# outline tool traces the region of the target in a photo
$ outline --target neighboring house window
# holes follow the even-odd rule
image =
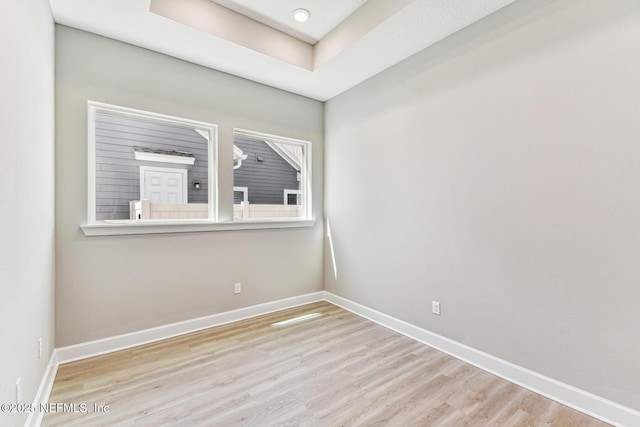
[[[301,191],[297,190],[285,189],[284,192],[284,204],[287,205],[300,205],[301,199]]]
[[[89,225],[100,221],[115,222],[125,222],[143,220],[186,220],[201,219],[216,220],[216,163],[215,159],[217,131],[216,125],[175,117],[94,102],[89,102]]]
[[[248,202],[248,188],[246,187],[242,187],[234,186],[234,204],[238,204],[242,202]]]
[[[241,187],[247,189],[245,203],[242,209],[238,207],[234,208],[234,219],[281,218],[286,217],[307,219],[311,217],[311,143],[307,141],[237,129],[234,132],[234,188]],[[234,204],[239,202],[234,191]],[[242,155],[242,162],[237,161],[239,155]]]

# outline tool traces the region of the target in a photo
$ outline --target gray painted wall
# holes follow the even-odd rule
[[[15,385],[17,378],[21,377],[22,403],[32,403],[54,346],[54,188],[54,29],[49,3],[45,0],[32,1],[10,0],[0,2],[0,55],[3,61],[0,70],[0,208],[0,403],[15,403]],[[24,426],[27,414],[9,413],[0,413],[0,426]],[[41,336],[43,340],[43,354],[41,359],[37,359],[37,341]]]
[[[337,280],[327,251],[325,283],[327,290],[512,362],[628,406],[640,410],[640,334],[640,262],[640,167],[640,2],[633,0],[571,0],[563,1],[518,2],[326,103],[325,115],[325,207],[331,226],[337,266]],[[431,315],[431,300],[442,302],[442,316]]]
[[[62,26],[56,26],[56,307],[56,333],[58,346],[69,345],[321,290],[323,278],[323,225],[321,219],[312,228],[85,238],[79,226],[87,221],[87,101],[90,100],[218,124],[219,140],[219,202],[221,219],[233,219],[233,128],[239,128],[313,141],[313,204],[315,217],[322,219],[323,167],[323,104],[319,102],[116,41]],[[234,295],[232,285],[242,281],[242,294]]]
[[[243,160],[240,168],[234,170],[234,186],[248,187],[248,202],[258,204],[284,204],[284,189],[299,190],[299,183],[297,179],[297,170],[286,161],[263,141],[240,136],[236,136],[233,143],[243,151],[247,158]],[[262,160],[258,162],[258,155]]]
[[[207,203],[208,185],[208,142],[194,130],[131,118],[96,113],[96,220],[113,219],[129,219],[129,201],[140,200],[140,166],[167,167],[187,169],[188,203]],[[192,153],[195,158],[194,165],[179,165],[161,162],[134,160],[134,147],[168,150],[186,151]],[[199,190],[195,190],[192,184],[195,180],[199,181],[201,185]]]

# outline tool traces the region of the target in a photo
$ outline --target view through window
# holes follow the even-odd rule
[[[89,186],[89,203],[88,224],[105,223],[125,223],[198,221],[217,222],[217,125],[95,102],[89,102],[88,120]],[[244,130],[235,129],[233,136],[233,217],[235,222],[255,220],[292,219],[311,219],[311,142]]]
[[[234,133],[234,218],[238,220],[264,218],[305,218],[309,217],[310,201],[309,192],[310,143],[288,138],[237,129]]]
[[[210,201],[214,196],[211,183],[215,178],[213,167],[213,145],[216,126],[182,119],[100,104],[90,104],[90,152],[93,147],[94,167],[90,187],[93,221],[128,220],[174,220],[213,219],[213,207]]]

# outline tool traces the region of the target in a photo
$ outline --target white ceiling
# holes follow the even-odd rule
[[[324,101],[333,97],[421,50],[509,4],[517,0],[238,0],[160,0],[154,0],[154,5],[161,2],[172,4],[187,16],[190,8],[199,8],[194,15],[203,22],[202,8],[212,8],[207,13],[216,14],[215,7],[225,6],[224,11],[238,18],[230,28],[236,33],[228,36],[216,29],[212,32],[198,24],[184,23],[180,20],[150,12],[150,0],[50,0],[55,22],[115,39],[305,96]],[[308,29],[292,20],[291,13],[298,6],[312,11]],[[277,46],[264,36],[266,30],[279,37]],[[292,55],[303,55],[310,66],[301,65]],[[280,30],[275,31],[263,23]],[[295,37],[285,36],[281,31]]]
[[[311,44],[315,44],[334,28],[366,2],[366,0],[243,0],[211,0],[219,4],[255,20],[270,26]],[[302,8],[310,11],[311,15],[308,21],[304,23],[296,22],[293,18],[293,9]]]

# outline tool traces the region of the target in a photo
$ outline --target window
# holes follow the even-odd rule
[[[199,220],[216,221],[216,174],[215,167],[216,137],[216,125],[99,103],[89,102],[89,223],[104,222]]]
[[[239,204],[242,202],[248,202],[248,188],[246,187],[242,187],[234,186],[234,204]]]
[[[287,205],[300,205],[301,199],[300,194],[301,196],[301,191],[297,190],[284,189],[284,204]]]
[[[236,129],[234,135],[234,219],[241,220],[263,218],[309,218],[311,210],[310,184],[311,146],[310,142],[283,137]],[[240,201],[239,188],[245,189],[243,195],[244,199]]]
[[[88,106],[88,207],[87,224],[80,225],[86,236],[210,231],[221,230],[308,227],[314,224],[311,214],[310,174],[310,143],[287,138],[236,130],[233,143],[233,183],[227,177],[224,185],[233,186],[233,213],[230,204],[224,204],[224,222],[218,221],[218,186],[217,125],[208,123],[89,101]]]

